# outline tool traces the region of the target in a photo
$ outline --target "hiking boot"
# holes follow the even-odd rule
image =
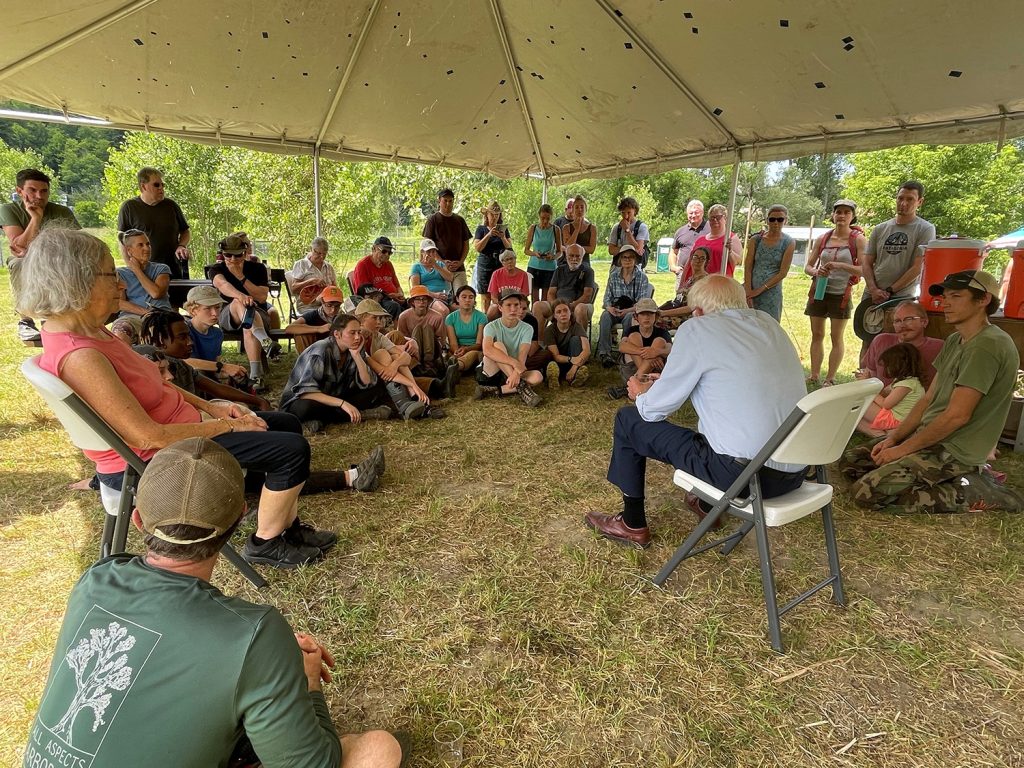
[[[529,407],[536,407],[540,405],[542,401],[542,397],[538,394],[525,382],[520,382],[516,390],[522,402]]]
[[[264,564],[283,569],[292,569],[315,562],[323,557],[320,548],[299,544],[295,544],[288,541],[283,532],[282,534],[261,544],[256,544],[252,535],[246,540],[241,555],[247,562],[257,564]]]
[[[277,341],[269,337],[268,337],[261,342],[262,349],[268,360],[275,360],[279,359],[282,353],[282,347]]]
[[[460,378],[460,373],[457,360],[450,360],[444,375],[443,381],[444,393],[444,398],[452,398],[455,396],[456,386]]]
[[[586,365],[582,365],[578,369],[574,378],[570,383],[570,386],[575,387],[583,387],[588,379],[589,379],[590,371]]]
[[[600,360],[601,363],[604,368],[611,368],[616,366],[617,362],[611,353],[607,354],[601,355]]]
[[[426,409],[424,414],[424,418],[439,419],[447,418],[447,413],[441,408],[430,404]]]
[[[607,389],[607,395],[610,399],[615,400],[621,399],[628,394],[628,390],[626,386],[612,386]]]
[[[384,405],[366,409],[360,412],[362,421],[379,420],[387,420],[391,418],[393,414],[392,409],[388,406]]]
[[[548,388],[552,390],[558,390],[560,386],[559,378],[560,374],[560,370],[558,364],[553,361],[547,364],[545,371],[545,377]]]
[[[490,397],[500,397],[500,388],[493,386],[486,386],[478,384],[475,391],[474,398],[476,400],[481,400]]]
[[[336,533],[328,530],[319,530],[297,518],[283,534],[284,538],[291,544],[317,548],[324,554],[336,544],[338,537]]]
[[[1018,492],[997,483],[990,475],[975,472],[962,475],[959,480],[960,486],[959,490],[969,510],[973,512],[995,510],[1001,510],[1011,512],[1019,512],[1024,511],[1024,500]]]
[[[319,420],[310,420],[302,422],[302,433],[304,437],[308,438],[323,430],[324,426],[323,422]]]
[[[400,407],[400,413],[403,420],[407,421],[421,417],[426,409],[427,406],[422,402],[418,400],[411,400]]]
[[[259,394],[266,393],[269,388],[265,385],[264,377],[258,376],[250,379],[252,390],[253,388],[254,393]]]
[[[361,462],[355,467],[357,475],[352,487],[354,491],[365,492],[371,492],[377,489],[384,468],[383,449],[378,446]]]
[[[32,318],[21,318],[17,324],[17,333],[20,340],[26,344],[34,344],[41,341],[41,335]]]

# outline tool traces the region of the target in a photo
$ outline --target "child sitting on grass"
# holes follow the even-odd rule
[[[911,343],[901,343],[887,349],[879,355],[879,360],[887,375],[893,379],[893,383],[889,391],[876,395],[873,401],[868,407],[857,428],[862,433],[876,437],[884,436],[898,427],[925,393],[921,380],[924,367],[923,359],[918,349]]]
[[[630,332],[620,341],[619,351],[622,355],[620,371],[624,385],[608,388],[608,396],[612,399],[620,399],[628,393],[625,384],[634,374],[643,380],[646,374],[659,372],[664,368],[665,362],[672,346],[671,336],[665,329],[655,326],[660,312],[655,300],[649,298],[641,298],[633,308],[635,323],[630,328]]]

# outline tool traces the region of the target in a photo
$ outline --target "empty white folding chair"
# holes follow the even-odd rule
[[[832,513],[833,487],[827,483],[825,466],[839,459],[865,410],[883,385],[878,379],[869,379],[820,389],[803,397],[785,421],[758,452],[728,489],[720,489],[681,470],[675,472],[674,483],[712,505],[712,509],[652,580],[660,587],[684,559],[718,547],[723,555],[728,555],[751,529],[755,530],[771,644],[777,652],[784,651],[778,620],[781,616],[827,586],[831,586],[833,603],[845,605]],[[830,576],[779,608],[766,529],[790,523],[821,510]],[[758,473],[768,460],[783,464],[807,465],[815,468],[815,481],[806,481],[791,493],[768,499],[762,497]],[[739,530],[698,547],[699,542],[724,513],[743,520]]]

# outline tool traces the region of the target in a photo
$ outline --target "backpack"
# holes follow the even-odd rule
[[[853,265],[859,265],[859,255],[857,251],[857,237],[863,234],[863,230],[860,227],[852,226],[848,246],[850,252]],[[849,301],[853,287],[857,285],[861,279],[859,275],[851,275],[841,301],[840,308],[845,308]],[[820,238],[818,242],[818,249],[819,259],[822,251],[834,234],[835,230],[831,229]],[[812,280],[808,295],[810,299],[814,298],[816,280]]]
[[[647,264],[650,251],[650,239],[644,243],[643,253],[638,255],[638,267],[642,272]],[[638,235],[641,222],[638,218],[633,224],[632,229],[632,233],[635,240]],[[617,253],[613,261],[613,266],[619,266]],[[617,232],[620,229],[617,223],[615,226]],[[617,234],[616,239],[619,239]]]

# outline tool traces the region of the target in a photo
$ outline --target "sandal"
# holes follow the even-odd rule
[[[821,386],[824,387],[830,387],[835,385],[835,381],[832,379],[826,379],[821,382]]]

